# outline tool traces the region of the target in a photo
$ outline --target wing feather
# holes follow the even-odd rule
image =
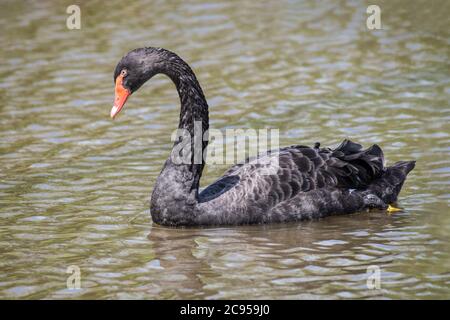
[[[364,150],[361,145],[345,139],[337,148],[333,149],[295,145],[266,153],[257,157],[249,159],[232,167],[225,172],[224,176],[208,187],[199,196],[207,201],[226,193],[235,193],[234,199],[250,199],[248,205],[261,206],[262,209],[274,206],[297,195],[301,192],[308,192],[312,190],[327,188],[335,188],[358,189],[366,188],[371,182],[381,176],[385,169],[383,152],[380,147],[376,145]],[[275,159],[276,156],[279,161],[270,161]]]

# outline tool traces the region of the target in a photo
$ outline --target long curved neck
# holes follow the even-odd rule
[[[182,139],[177,139],[174,144],[169,161],[177,166],[178,170],[193,173],[192,178],[188,175],[183,175],[185,184],[190,184],[189,191],[195,191],[196,198],[198,194],[199,183],[205,162],[203,157],[203,153],[208,144],[208,140],[205,134],[209,128],[209,115],[207,102],[201,87],[194,73],[187,63],[176,55],[167,66],[167,74],[176,86],[180,100],[180,117],[178,127]]]
[[[161,214],[172,215],[186,211],[192,211],[192,206],[197,205],[199,184],[205,162],[203,154],[208,142],[205,133],[209,127],[208,105],[199,83],[190,67],[174,53],[170,58],[159,66],[159,72],[167,75],[174,83],[179,95],[181,107],[177,136],[171,154],[167,160],[156,182],[152,195],[151,204],[152,216]],[[157,215],[157,220],[165,218]]]

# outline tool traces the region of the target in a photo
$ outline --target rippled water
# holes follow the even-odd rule
[[[419,298],[450,298],[450,241],[449,182],[450,170],[449,1],[380,1],[383,30],[369,31],[365,25],[367,2],[270,1],[265,3],[132,1],[81,2],[82,30],[67,30],[65,22],[67,1],[3,1],[0,16],[0,97],[0,298]],[[149,45],[165,47],[181,54],[195,70],[209,101],[212,128],[279,128],[281,145],[321,143],[332,146],[347,137],[366,145],[377,143],[383,147],[388,162],[417,159],[416,169],[410,174],[401,194],[399,204],[405,211],[391,215],[378,211],[285,225],[200,229],[170,229],[151,224],[148,202],[151,189],[171,146],[170,136],[178,118],[178,98],[173,85],[163,76],[156,77],[135,94],[115,122],[108,119],[113,96],[113,70],[120,57],[130,49]],[[72,264],[81,268],[81,290],[66,289],[66,268]],[[381,289],[369,290],[366,285],[368,265],[381,267]],[[201,184],[212,182],[226,167],[208,167]]]

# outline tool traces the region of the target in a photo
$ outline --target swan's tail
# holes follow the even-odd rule
[[[382,176],[369,185],[367,189],[363,193],[366,204],[370,207],[387,208],[389,204],[395,203],[408,174],[415,166],[415,161],[400,161],[391,166],[386,168]]]

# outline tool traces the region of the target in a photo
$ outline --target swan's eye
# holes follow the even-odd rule
[[[127,71],[128,70],[124,69],[120,71],[122,72],[120,73],[124,78],[127,74]]]

